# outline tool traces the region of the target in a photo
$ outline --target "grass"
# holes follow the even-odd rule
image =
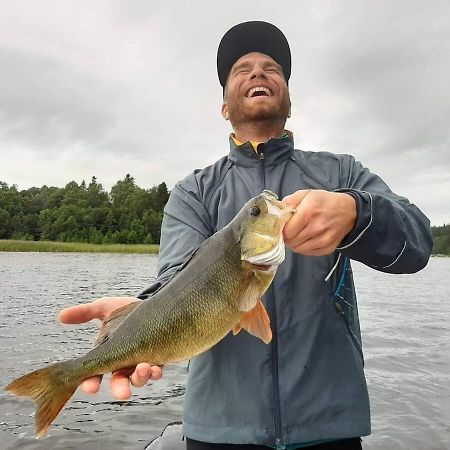
[[[159,250],[159,245],[153,244],[94,244],[74,242],[35,241],[7,240],[0,240],[0,251],[11,252],[82,252],[115,253],[134,253],[157,254]]]

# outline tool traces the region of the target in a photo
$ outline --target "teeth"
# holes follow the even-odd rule
[[[269,88],[263,87],[255,87],[251,89],[250,89],[247,94],[247,97],[252,97],[253,94],[257,92],[262,92],[260,91],[267,93],[270,97],[272,94]]]

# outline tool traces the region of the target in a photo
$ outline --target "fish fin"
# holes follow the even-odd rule
[[[260,290],[254,273],[250,272],[246,278],[237,300],[238,310],[246,312],[250,311],[254,308],[260,297]]]
[[[68,384],[63,381],[62,375],[64,372],[65,363],[57,363],[38,370],[34,371],[19,378],[8,385],[5,390],[18,396],[25,397],[29,397],[36,402],[35,427],[36,438],[43,436],[55,418],[73,394],[77,388],[79,383],[73,384]]]
[[[241,330],[242,328],[239,323],[235,325],[232,329],[233,335],[237,335]]]
[[[238,298],[237,303],[239,310],[244,312],[251,311],[268,288],[274,277],[276,269],[271,266],[259,266],[243,261],[242,266],[247,274]]]
[[[94,348],[97,347],[107,341],[109,337],[119,326],[123,321],[136,307],[142,303],[141,301],[136,301],[116,309],[104,320],[102,324],[94,342]]]
[[[233,329],[233,334],[237,334],[241,329],[245,329],[249,333],[261,339],[267,344],[272,341],[272,333],[270,325],[270,320],[266,310],[263,304],[259,300],[256,305],[252,310],[245,312],[240,321]]]

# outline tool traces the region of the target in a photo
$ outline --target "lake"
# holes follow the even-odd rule
[[[357,263],[353,264],[358,295],[367,377],[372,408],[372,435],[363,440],[364,450],[406,449],[411,450],[450,450],[450,258],[432,258],[426,269],[415,275],[391,275],[379,273]],[[96,323],[64,327],[55,318],[62,308],[104,296],[136,295],[141,289],[149,285],[155,277],[157,256],[148,255],[45,253],[0,253],[0,347],[2,352],[0,378],[2,387],[21,374],[41,367],[46,363],[75,356],[90,350],[97,328]],[[114,401],[108,391],[108,383],[104,383],[99,394],[92,396],[78,391],[50,428],[47,436],[39,440],[34,439],[33,423],[34,403],[0,391],[0,449],[141,449],[159,434],[167,423],[181,419],[186,367],[185,363],[166,367],[162,379],[141,389],[135,389],[132,398],[125,402]]]

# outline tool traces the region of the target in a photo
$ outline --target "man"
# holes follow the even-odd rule
[[[219,79],[224,89],[223,117],[230,121],[234,132],[230,138],[230,153],[211,166],[193,173],[175,186],[165,209],[162,233],[157,282],[139,296],[144,300],[160,287],[194,249],[215,232],[228,224],[246,201],[266,188],[275,192],[298,211],[284,228],[285,244],[291,249],[263,300],[270,316],[274,340],[267,346],[248,334],[229,335],[210,350],[191,360],[185,399],[183,429],[189,450],[293,448],[338,449],[361,449],[360,437],[370,434],[370,413],[363,363],[356,299],[349,259],[358,260],[380,271],[395,273],[412,273],[426,266],[432,245],[428,219],[413,205],[392,193],[385,183],[349,156],[294,150],[292,135],[283,128],[290,111],[288,83],[291,70],[290,48],[280,29],[264,22],[246,22],[229,29],[220,43],[217,60]],[[136,299],[107,298],[61,311],[62,322],[78,323],[95,318],[103,319],[114,309]],[[130,397],[130,383],[142,387],[150,378],[158,379],[163,371],[159,368],[140,363],[132,373],[114,373],[111,382],[113,394],[121,400]],[[101,380],[94,378],[84,382],[83,389],[95,393]]]

